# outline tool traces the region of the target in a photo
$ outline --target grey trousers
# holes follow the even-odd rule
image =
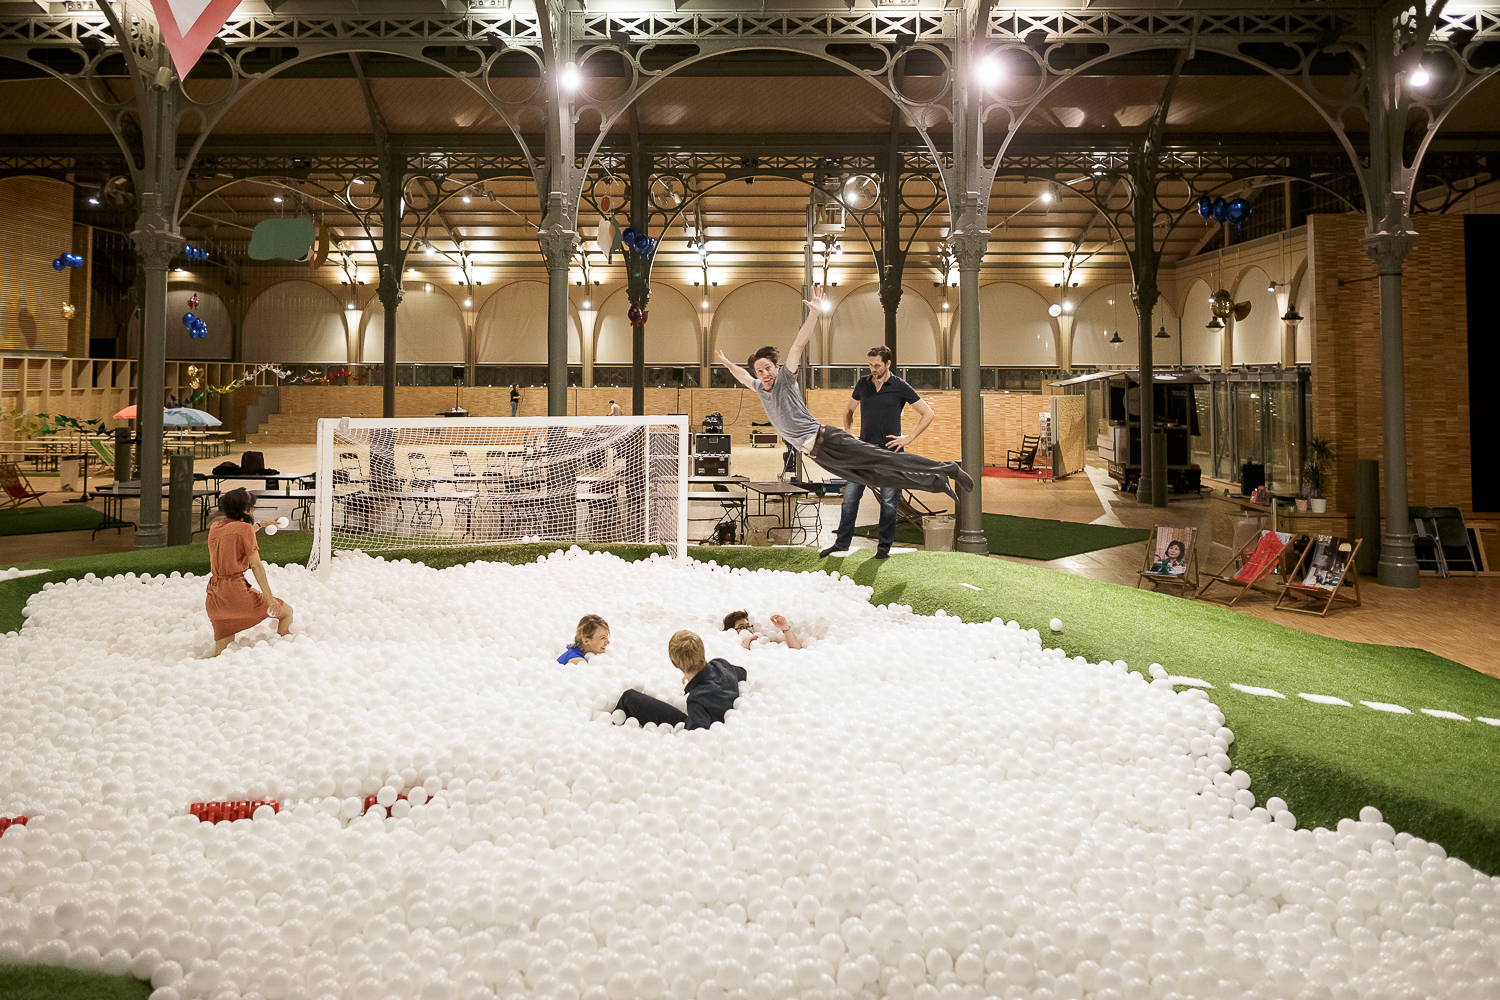
[[[837,476],[870,488],[893,488],[946,494],[957,499],[948,481],[954,463],[944,463],[904,451],[894,451],[865,442],[838,427],[822,425],[813,446],[806,453],[822,467]]]

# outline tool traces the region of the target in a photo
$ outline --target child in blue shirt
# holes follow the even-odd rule
[[[607,622],[601,616],[590,614],[582,617],[577,626],[573,643],[565,649],[556,662],[563,665],[570,665],[575,662],[586,662],[585,654],[599,655],[605,651],[610,641],[610,629]]]

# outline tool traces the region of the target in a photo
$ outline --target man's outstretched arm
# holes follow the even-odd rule
[[[811,299],[802,301],[809,308],[809,313],[787,353],[784,365],[788,372],[795,373],[802,353],[811,337],[823,310],[824,293],[820,285],[813,285],[811,292]]]
[[[737,380],[746,387],[753,388],[757,381],[742,367],[728,360],[721,349],[720,350],[715,352],[716,361],[728,369]]]

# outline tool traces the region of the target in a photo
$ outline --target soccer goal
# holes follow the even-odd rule
[[[673,556],[685,558],[687,533],[688,417],[678,416],[415,419],[323,419],[318,422],[315,533],[309,567],[327,569],[334,550],[361,550],[371,554],[400,550],[525,542],[613,542],[664,545]]]

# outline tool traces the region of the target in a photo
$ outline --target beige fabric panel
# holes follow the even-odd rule
[[[0,180],[0,219],[6,220],[6,239],[0,242],[0,350],[65,353],[68,346],[68,322],[61,307],[69,301],[71,270],[55,271],[51,263],[60,253],[72,251],[72,186],[63,182],[45,178],[17,177]]]

